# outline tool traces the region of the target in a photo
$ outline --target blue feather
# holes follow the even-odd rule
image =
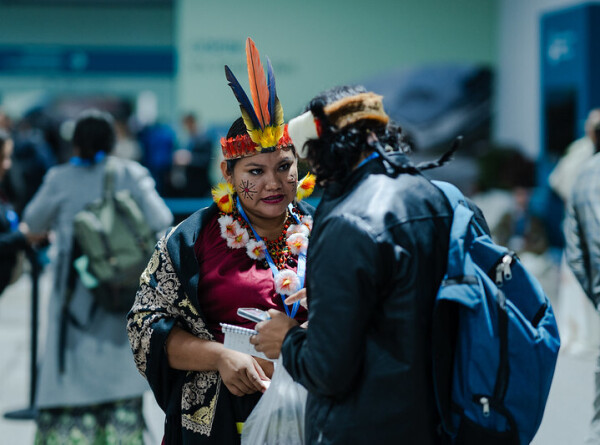
[[[258,118],[252,105],[248,97],[239,83],[232,72],[226,64],[225,67],[225,71],[226,77],[229,83],[228,84],[231,88],[235,96],[238,101],[241,108],[245,110],[248,115],[249,115],[254,126],[254,129],[261,128]],[[252,128],[247,130],[253,130]]]
[[[275,102],[277,97],[276,92],[275,82],[275,78],[270,60],[267,56],[268,87],[269,91],[269,96],[268,109],[270,117],[269,125],[275,125]]]

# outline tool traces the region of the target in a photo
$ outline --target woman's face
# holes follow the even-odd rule
[[[7,171],[11,168],[12,162],[13,142],[9,138],[0,148],[0,181],[2,181]]]
[[[298,180],[297,161],[293,151],[289,150],[278,150],[268,153],[263,153],[243,158],[237,161],[232,172],[227,172],[225,161],[221,165],[224,176],[228,182],[232,184],[238,195],[243,209],[251,219],[260,218],[266,219],[279,218],[286,212],[286,208],[295,198]]]

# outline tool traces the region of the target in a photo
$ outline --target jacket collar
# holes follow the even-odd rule
[[[349,173],[344,179],[338,182],[333,182],[327,185],[324,192],[324,199],[335,199],[347,194],[355,188],[363,179],[372,174],[387,174],[388,176],[395,177],[399,175],[386,161],[380,158],[376,158]],[[391,153],[387,155],[396,162],[404,167],[412,167],[413,165],[406,155],[402,153]]]

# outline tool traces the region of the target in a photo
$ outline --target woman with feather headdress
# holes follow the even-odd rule
[[[193,214],[160,240],[141,280],[135,303],[128,317],[128,333],[138,369],[147,379],[159,404],[166,414],[164,444],[222,444],[239,443],[243,423],[265,389],[273,370],[273,364],[266,359],[224,348],[221,323],[252,329],[255,324],[237,315],[237,308],[279,309],[300,322],[306,321],[306,310],[297,304],[287,306],[283,299],[303,287],[307,245],[312,223],[312,208],[297,199],[310,194],[312,177],[298,182],[296,152],[287,133],[282,107],[275,90],[275,80],[271,64],[267,58],[267,77],[253,41],[248,38],[246,48],[251,101],[230,69],[225,65],[226,78],[240,106],[241,117],[234,122],[221,144],[224,157],[221,167],[226,182],[213,188],[214,204]]]

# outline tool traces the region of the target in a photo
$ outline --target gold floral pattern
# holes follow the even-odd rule
[[[128,333],[136,365],[140,373],[147,378],[147,366],[152,350],[153,336],[156,332],[153,325],[158,321],[164,319],[175,320],[184,329],[200,338],[214,340],[195,306],[185,293],[175,269],[167,248],[167,243],[173,231],[160,240],[140,280],[140,287],[136,295],[136,299],[128,318]],[[182,391],[182,424],[184,428],[205,435],[210,435],[221,381],[217,371],[209,372],[187,372]],[[164,356],[159,359],[166,360]]]
[[[148,285],[150,282],[150,276],[155,273],[158,268],[159,264],[159,250],[156,248],[146,268],[140,277],[140,285],[144,284]]]
[[[183,412],[182,419],[182,424],[185,428],[197,433],[209,435],[214,418],[216,403],[218,399],[221,379],[217,371],[199,372],[187,373],[192,376],[192,382],[188,381],[184,386],[183,390],[182,407]],[[206,395],[208,390],[216,389],[208,406],[205,405]],[[202,408],[197,409],[198,405]]]

